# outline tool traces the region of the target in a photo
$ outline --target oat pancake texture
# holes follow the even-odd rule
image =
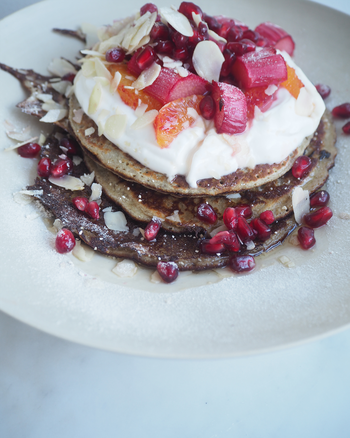
[[[73,118],[75,113],[80,107],[76,98],[72,95],[69,105],[70,109],[69,114],[70,123],[75,135],[83,147],[102,165],[122,178],[142,185],[150,189],[179,196],[213,196],[242,191],[257,187],[277,179],[289,170],[298,156],[302,155],[311,140],[312,136],[305,139],[300,146],[293,151],[285,160],[278,164],[268,165],[257,165],[254,169],[244,168],[225,176],[219,180],[212,178],[204,179],[197,182],[198,188],[190,188],[183,175],[177,175],[173,181],[169,181],[166,175],[154,171],[143,165],[126,153],[121,150],[103,136],[99,137],[96,124],[85,113],[80,123],[75,122]],[[85,135],[85,129],[94,128],[95,132],[87,138]]]
[[[185,232],[177,234],[161,229],[155,240],[149,242],[144,239],[139,229],[145,226],[141,222],[137,221],[126,215],[129,232],[119,232],[108,229],[105,223],[102,209],[112,207],[114,211],[121,210],[102,193],[100,209],[100,218],[96,220],[92,219],[75,207],[72,201],[75,196],[91,197],[91,188],[87,185],[83,190],[73,191],[53,185],[50,181],[38,177],[33,185],[27,188],[31,190],[42,190],[42,195],[34,195],[52,218],[60,219],[64,227],[69,229],[78,237],[97,251],[107,255],[132,259],[146,266],[155,267],[160,260],[177,262],[180,270],[192,270],[197,271],[217,268],[226,266],[230,257],[229,253],[215,254],[203,254],[200,250],[200,242],[207,235],[190,232]],[[270,238],[264,242],[255,241],[255,249],[248,250],[243,246],[240,254],[258,255],[279,245],[288,234],[293,231],[296,225],[292,216],[271,225],[272,233]],[[48,138],[41,154],[52,159],[62,152],[59,148],[59,135],[55,133]],[[78,177],[89,172],[83,161],[78,165],[74,166],[72,175]]]
[[[308,172],[300,180],[292,176],[291,170],[278,179],[257,188],[240,192],[239,196],[232,199],[225,196],[189,197],[177,197],[160,193],[133,182],[126,181],[93,160],[93,154],[85,153],[85,162],[90,171],[95,171],[95,180],[102,185],[104,193],[134,219],[147,223],[155,216],[162,220],[162,228],[174,232],[209,230],[218,226],[222,218],[224,210],[228,207],[233,207],[240,204],[250,204],[253,211],[253,217],[258,217],[263,210],[272,210],[277,221],[292,212],[292,191],[296,186],[300,186],[311,194],[322,186],[328,178],[328,171],[334,164],[336,153],[335,142],[336,138],[335,131],[328,112],[323,118],[317,131],[311,140],[305,152],[312,159],[312,164]],[[214,226],[206,224],[196,217],[197,207],[202,203],[209,203],[214,209],[218,216],[218,222]]]

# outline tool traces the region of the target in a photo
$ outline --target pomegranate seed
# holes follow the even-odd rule
[[[345,118],[349,118],[350,116],[350,103],[345,103],[333,108],[332,113],[332,114],[334,117]]]
[[[292,173],[294,177],[299,179],[303,177],[308,171],[311,165],[311,159],[307,156],[302,156],[298,157],[295,161],[292,168]]]
[[[243,31],[243,39],[247,39],[252,41],[255,42],[257,41],[260,36],[261,35],[257,32],[250,29]]]
[[[163,40],[163,41],[168,39],[169,37],[169,29],[165,24],[160,22],[156,22],[152,28],[150,35],[151,39],[155,41]]]
[[[67,229],[63,228],[57,233],[57,234],[55,242],[55,246],[57,251],[61,254],[67,253],[71,251],[72,251],[76,244],[75,239],[71,231]]]
[[[136,59],[137,66],[141,69],[141,72],[149,67],[150,67],[157,57],[155,52],[152,47],[148,46],[146,46],[138,55]]]
[[[325,206],[328,204],[330,197],[329,193],[327,191],[323,190],[320,191],[315,193],[311,195],[310,200],[310,206],[313,207],[320,207]]]
[[[343,132],[346,134],[350,134],[350,122],[346,123],[342,128]]]
[[[164,281],[168,283],[175,281],[178,276],[179,270],[177,264],[174,262],[164,262],[160,261],[157,265],[157,270],[159,274]]]
[[[64,147],[67,151],[65,153],[68,155],[75,155],[79,154],[79,147],[76,141],[71,138],[63,137],[60,142],[60,146]]]
[[[269,41],[265,38],[260,36],[255,42],[258,47],[265,47],[269,45]]]
[[[231,28],[235,26],[233,19],[228,21],[222,24],[220,29],[219,30],[219,35],[227,40],[228,38],[228,34]],[[243,36],[243,33],[242,34]]]
[[[223,231],[218,233],[213,237],[210,239],[209,243],[213,245],[214,244],[222,244],[224,245],[226,249],[228,249],[233,252],[237,252],[240,250],[241,246],[236,234],[234,231],[230,230],[231,231]]]
[[[259,218],[255,218],[250,222],[250,226],[257,232],[257,237],[262,241],[264,241],[268,239],[271,235],[271,230],[265,222]]]
[[[175,49],[173,53],[173,57],[176,61],[177,60],[185,61],[189,56],[188,50],[185,47],[180,49]]]
[[[17,148],[18,153],[21,157],[28,158],[34,158],[37,156],[41,149],[41,147],[39,144],[35,143],[28,143],[24,145]]]
[[[310,228],[304,226],[299,228],[298,233],[298,240],[303,249],[307,250],[314,246],[316,242],[314,235],[314,230]]]
[[[85,211],[88,203],[89,202],[87,198],[83,197],[76,197],[72,199],[72,201],[74,205],[77,209],[81,211]]]
[[[223,53],[225,60],[222,65],[221,71],[220,74],[223,77],[227,77],[231,73],[231,69],[232,65],[236,58],[236,55],[229,50],[225,48]]]
[[[96,201],[91,201],[86,205],[85,212],[93,219],[99,219],[99,206]]]
[[[226,48],[237,55],[237,56],[241,56],[246,53],[254,51],[256,49],[256,45],[253,41],[246,39],[242,39],[241,41],[237,42],[233,42],[227,43]]]
[[[263,212],[262,212],[259,217],[264,223],[268,225],[272,224],[275,220],[275,218],[273,213],[271,210],[267,210]]]
[[[198,25],[198,31],[199,35],[200,35],[205,38],[203,39],[207,39],[209,38],[208,29],[207,25],[203,22],[200,22]]]
[[[174,48],[175,48],[174,44],[169,40],[165,40],[167,41],[159,41],[155,47],[156,51],[161,54],[167,55],[170,57],[172,56]]]
[[[192,13],[193,12],[199,15],[200,15],[201,19],[203,18],[203,13],[200,7],[191,2],[182,2],[179,7],[178,11],[184,15],[191,21],[193,20]]]
[[[305,215],[304,218],[304,222],[309,226],[313,228],[317,228],[322,226],[326,224],[330,219],[333,215],[332,210],[328,207],[322,207],[318,210]]]
[[[71,72],[69,73],[67,73],[61,77],[61,80],[64,81],[68,81],[72,83],[73,83],[74,79],[76,75],[75,73]]]
[[[226,227],[230,230],[234,230],[237,228],[238,220],[238,214],[235,208],[229,207],[227,207],[224,212],[223,215],[223,220]]]
[[[236,231],[242,242],[245,242],[249,240],[254,240],[255,238],[255,234],[253,230],[248,223],[244,217],[240,216],[238,218],[237,227]]]
[[[158,9],[156,5],[152,3],[147,3],[141,7],[140,10],[140,14],[141,16],[145,14],[147,12],[154,13],[152,12],[157,12],[158,15]]]
[[[188,40],[189,47],[194,48],[198,43],[204,39],[202,35],[199,34],[198,30],[193,28],[193,36],[189,37]]]
[[[188,37],[187,37],[176,31],[176,32],[173,33],[171,38],[174,43],[176,47],[176,48],[180,49],[185,48],[188,43]]]
[[[229,267],[235,272],[247,272],[253,270],[255,266],[255,262],[254,257],[248,255],[244,256],[241,256],[235,255],[230,259],[229,263]]]
[[[206,120],[210,120],[214,117],[215,113],[215,104],[213,99],[210,95],[206,95],[201,101],[199,107],[201,114]]]
[[[73,167],[73,163],[71,159],[67,158],[63,159],[59,159],[52,164],[51,169],[51,175],[54,177],[59,177],[63,176],[67,174],[71,171]]]
[[[200,249],[202,253],[209,254],[214,254],[221,253],[225,251],[225,245],[221,243],[217,243],[213,244],[209,242],[211,241],[207,239],[203,239],[200,243]]]
[[[154,217],[147,225],[144,232],[144,236],[148,242],[152,240],[155,239],[161,227],[161,220],[158,218]]]
[[[235,42],[240,40],[243,36],[243,30],[238,26],[233,25],[228,31],[227,34],[227,41],[230,42]]]
[[[50,176],[51,172],[51,161],[49,158],[45,157],[42,157],[38,164],[37,171],[38,175],[43,178],[47,178]]]
[[[107,62],[113,62],[118,63],[123,61],[125,57],[125,53],[122,49],[118,48],[113,48],[109,50],[108,50],[105,55],[105,58]]]
[[[209,204],[203,203],[204,204],[200,204],[197,208],[197,218],[208,224],[214,224],[217,220],[217,215],[214,210]]]
[[[243,204],[236,206],[235,209],[238,215],[239,215],[245,218],[246,219],[250,218],[252,215],[252,210],[250,206],[246,204]]]
[[[324,84],[317,84],[315,87],[316,89],[323,99],[327,98],[330,94],[331,92],[331,88],[328,86]]]
[[[221,26],[218,21],[217,21],[215,17],[210,16],[206,15],[204,15],[204,20],[208,25],[209,29],[217,33],[218,33],[219,30]]]

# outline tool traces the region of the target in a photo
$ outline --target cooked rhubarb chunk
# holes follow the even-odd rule
[[[247,121],[247,104],[245,95],[240,89],[232,85],[225,83],[213,81],[212,92],[212,96],[214,100],[216,108],[214,119],[216,129],[218,133],[235,134],[244,132]]]
[[[168,103],[175,100],[193,95],[203,95],[207,90],[207,81],[197,75],[190,73],[186,77],[182,77],[174,71],[167,68],[162,68],[158,77],[151,86],[145,88],[145,91],[159,100],[164,104]]]
[[[282,55],[278,54],[274,48],[264,48],[258,51],[248,52],[241,56],[238,56],[232,67],[232,73],[243,89],[249,89],[254,87],[265,86],[272,84],[276,85],[286,80],[288,76],[287,71],[286,63]]]
[[[286,51],[290,56],[292,56],[295,48],[295,44],[291,36],[287,32],[277,25],[270,22],[265,22],[256,27],[255,31],[259,33],[263,37],[268,40],[269,44],[277,49]]]

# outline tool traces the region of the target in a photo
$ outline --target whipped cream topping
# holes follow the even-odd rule
[[[191,187],[196,187],[198,180],[214,177],[218,179],[241,168],[253,168],[259,164],[269,164],[280,163],[298,147],[306,137],[314,133],[325,110],[325,106],[322,98],[303,72],[286,53],[281,52],[287,63],[294,68],[299,78],[305,86],[296,100],[284,87],[277,90],[277,98],[269,109],[263,113],[256,108],[254,119],[249,123],[244,133],[235,135],[217,134],[213,122],[208,122],[198,115],[194,123],[178,135],[168,147],[162,149],[158,146],[154,128],[152,123],[138,129],[131,127],[137,118],[135,111],[123,102],[117,92],[111,93],[109,84],[101,85],[101,97],[96,112],[90,116],[88,112],[90,96],[97,80],[92,77],[85,77],[80,70],[75,80],[75,94],[83,110],[97,124],[103,125],[110,116],[117,114],[126,115],[126,126],[117,140],[106,132],[103,133],[110,141],[144,165],[155,171],[166,174],[170,181],[177,175],[185,175],[186,180]]]

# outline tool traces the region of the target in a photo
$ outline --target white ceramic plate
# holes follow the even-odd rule
[[[132,279],[123,281],[110,272],[115,262],[96,255],[88,265],[58,254],[53,249],[54,236],[47,230],[41,218],[33,219],[34,207],[15,204],[12,194],[31,182],[35,175],[35,165],[32,160],[21,159],[15,152],[0,152],[1,246],[0,264],[1,268],[0,309],[27,323],[55,335],[91,346],[127,353],[163,357],[223,357],[269,350],[293,344],[334,332],[350,323],[350,266],[349,251],[350,221],[339,219],[339,213],[350,213],[349,198],[350,187],[348,164],[350,160],[349,138],[339,133],[339,157],[328,184],[334,216],[330,225],[316,231],[317,248],[307,253],[288,245],[265,258],[258,259],[258,269],[252,275],[234,276],[221,280],[217,273],[184,274],[172,285],[153,284],[149,281],[150,271],[142,270]],[[201,7],[209,14],[222,14],[240,19],[253,27],[261,22],[270,20],[289,30],[296,40],[296,60],[312,81],[329,84],[333,90],[327,104],[330,108],[348,99],[350,84],[348,72],[350,67],[347,46],[350,36],[350,17],[313,3],[250,0],[246,2],[218,0],[214,2],[200,2]],[[77,41],[52,33],[51,28],[76,28],[83,22],[106,24],[114,18],[123,17],[137,10],[142,4],[133,0],[120,4],[110,0],[99,0],[94,7],[81,0],[54,0],[36,4],[0,21],[1,62],[17,68],[31,68],[44,74],[51,57],[63,56],[72,60],[81,46]],[[32,118],[21,114],[14,105],[27,95],[13,77],[0,71],[1,89],[0,120],[9,119],[25,125],[32,123]],[[295,267],[287,270],[277,259],[283,254],[295,262]],[[0,136],[2,147],[10,146],[11,142],[1,129]]]

